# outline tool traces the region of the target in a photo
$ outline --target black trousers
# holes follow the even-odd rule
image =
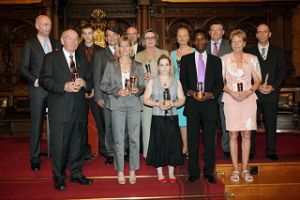
[[[84,150],[84,145],[86,134],[86,122],[78,122],[74,119],[68,122],[62,122],[50,121],[50,127],[51,131],[50,136],[51,140],[50,141],[52,157],[52,168],[55,181],[56,180],[64,180],[66,175],[65,170],[66,172],[67,164],[69,163],[71,175],[70,173],[71,178],[81,177],[82,175],[83,156]]]
[[[188,149],[189,153],[188,166],[188,170],[190,175],[200,175],[199,154],[199,145],[200,125],[203,129],[204,139],[204,174],[208,175],[212,175],[214,171],[215,163],[215,144],[217,119],[207,119],[204,112],[197,115],[187,116],[187,127]]]
[[[278,101],[270,101],[265,98],[259,98],[257,102],[257,115],[258,119],[259,117],[262,112],[263,116],[263,121],[265,126],[267,139],[266,142],[266,154],[268,155],[272,154],[276,154],[276,133],[277,119]],[[253,131],[251,135],[251,146],[250,153],[255,154],[255,131]]]

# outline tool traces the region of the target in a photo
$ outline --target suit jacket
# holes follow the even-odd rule
[[[87,59],[86,54],[86,44],[85,46],[84,42],[81,42],[76,51],[77,51],[77,53],[81,55],[83,57]],[[100,50],[103,49],[103,48],[95,44],[93,44],[93,50],[91,58],[91,62],[90,60],[91,63],[94,58],[95,52]]]
[[[41,67],[42,69],[43,60],[45,53],[42,46],[37,37],[35,37],[25,41],[25,43],[22,52],[22,54],[20,62],[20,71],[23,77],[33,86],[35,80],[39,78]],[[61,49],[61,44],[56,40],[52,38],[50,38],[52,49],[54,51]]]
[[[137,78],[137,84],[138,92],[136,95],[132,95],[125,97],[119,97],[118,92],[123,88],[122,84],[122,80],[121,67],[118,61],[114,59],[114,61],[109,62],[105,70],[101,83],[101,90],[105,93],[109,95],[108,101],[106,103],[106,107],[110,110],[123,110],[128,109],[128,106],[134,110],[141,111],[142,107],[139,96],[144,92],[145,88],[143,71],[141,63],[132,60],[132,64],[131,68],[130,75],[135,75]]]
[[[195,100],[191,97],[187,96],[184,113],[186,116],[198,114],[200,110],[204,110],[208,118],[213,119],[217,118],[218,107],[217,104],[217,97],[219,96],[223,89],[222,66],[221,59],[213,55],[207,54],[207,59],[205,75],[205,92],[212,92],[214,97],[213,99],[202,102]],[[195,59],[195,52],[182,57],[181,61],[180,80],[182,84],[185,95],[190,90],[197,91],[197,73]]]
[[[72,81],[72,76],[66,59],[64,54],[62,50],[50,53],[46,55],[43,66],[41,70],[40,77],[39,81],[42,86],[49,91],[48,99],[49,115],[49,119],[53,121],[64,122],[70,121],[76,117],[76,120],[80,122],[87,122],[87,102],[85,98],[85,91],[91,90],[92,86],[92,76],[91,72],[88,67],[87,61],[76,52],[75,57],[76,66],[79,77],[83,78],[86,82],[86,88],[82,88],[79,92],[75,93],[71,92],[65,92],[64,87],[65,83]]]
[[[220,45],[219,44],[219,49],[217,55],[219,57],[220,57],[233,51],[232,50],[232,49],[230,44],[228,40],[226,39],[222,39]],[[212,54],[211,44],[212,42],[210,39],[207,45],[206,50],[208,54]]]
[[[137,50],[137,54],[138,53],[144,50],[145,48],[142,46],[138,44]]]
[[[91,67],[93,70],[93,76],[95,95],[95,101],[99,100],[100,99],[104,99],[105,103],[108,99],[108,96],[101,91],[100,87],[101,85],[101,81],[106,67],[109,61],[115,60],[116,59],[111,51],[108,46],[105,48],[103,48],[94,52],[94,58],[91,63]]]
[[[247,52],[257,56],[260,64],[262,76],[262,83],[263,81],[264,83],[267,72],[269,74],[268,83],[276,90],[269,94],[265,95],[260,92],[257,90],[258,99],[259,98],[265,97],[267,101],[271,101],[273,102],[278,101],[278,97],[280,89],[281,86],[285,78],[286,71],[286,67],[284,61],[284,55],[282,49],[278,47],[271,44],[270,43],[269,47],[266,60],[263,60],[263,59],[260,53],[257,45],[251,48],[247,49]]]

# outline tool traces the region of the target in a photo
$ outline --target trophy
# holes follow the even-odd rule
[[[265,77],[265,80],[263,85],[264,87],[268,85],[269,74],[267,73]]]
[[[237,83],[237,88],[238,92],[242,92],[243,90],[243,84],[244,83],[241,82]]]
[[[151,74],[151,69],[150,64],[145,64],[146,72]]]
[[[163,105],[165,105],[166,101],[169,100],[170,100],[170,96],[169,89],[167,88],[165,88],[163,92],[163,98],[164,100]]]
[[[202,92],[203,88],[203,83],[202,82],[198,82],[197,85],[197,96],[198,98],[202,98],[203,96],[203,90]]]
[[[130,78],[130,87],[131,89],[135,89],[136,87],[136,85],[137,77],[133,75],[131,75]]]
[[[77,71],[76,67],[72,67],[71,69],[72,79],[74,82],[78,77],[79,79],[79,75]]]
[[[176,61],[178,69],[178,72],[180,72],[181,62],[180,58],[179,60],[178,58]]]
[[[125,79],[125,89],[129,89],[130,85],[130,79]]]

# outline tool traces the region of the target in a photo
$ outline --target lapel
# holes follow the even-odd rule
[[[197,68],[195,61],[195,52],[191,54],[191,60],[190,58],[191,66],[194,66],[190,68],[190,76],[192,83],[195,83],[195,87],[197,87],[197,81],[198,83],[197,77],[197,73],[196,66]]]
[[[61,50],[58,55],[59,56],[58,61],[59,64],[60,62],[60,67],[62,72],[63,72],[65,77],[69,80],[73,79],[72,78],[71,72],[70,71],[69,66],[66,59],[64,54],[62,50]],[[76,63],[77,65],[77,60],[75,61]]]
[[[35,46],[37,48],[38,52],[39,52],[43,55],[45,55],[44,49],[43,49],[42,45],[38,39],[37,36],[36,36],[33,41],[33,46]]]
[[[50,37],[50,39],[49,37],[52,48],[52,52],[57,51],[59,50],[59,46],[57,46],[57,44],[54,39]]]
[[[114,56],[109,47],[107,46],[105,49],[105,53],[108,57],[109,59],[108,60],[114,59]]]
[[[223,55],[224,50],[225,52],[224,47],[225,47],[224,44],[225,46],[224,39],[222,39],[219,47],[218,54],[217,54],[219,58],[222,54]]]
[[[207,53],[212,54],[211,49],[211,42],[213,41],[209,40],[206,50],[207,50]]]

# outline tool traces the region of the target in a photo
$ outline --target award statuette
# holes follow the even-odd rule
[[[146,72],[151,74],[151,69],[150,64],[145,64],[145,66]]]
[[[137,77],[133,75],[131,75],[130,78],[130,87],[131,89],[135,89],[136,87],[136,85]]]
[[[176,61],[178,69],[178,72],[180,72],[181,62],[180,58],[179,60],[178,58]]]
[[[267,73],[265,77],[265,80],[263,85],[264,87],[268,85],[269,74]]]
[[[237,88],[238,92],[242,92],[243,90],[243,84],[244,83],[241,82],[237,83]]]
[[[197,96],[198,98],[202,98],[203,96],[203,83],[202,82],[198,82],[197,85]]]
[[[170,100],[170,96],[169,89],[167,88],[165,88],[163,92],[163,98],[164,100],[163,105],[165,105],[166,101],[169,100]]]
[[[129,89],[130,87],[130,79],[125,79],[125,89]]]
[[[74,81],[79,78],[79,75],[77,71],[76,67],[75,67],[71,69],[72,79]]]

